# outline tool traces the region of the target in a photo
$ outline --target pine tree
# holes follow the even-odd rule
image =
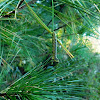
[[[0,52],[0,94],[0,99],[3,100],[69,100],[84,100],[93,99],[97,100],[100,98],[99,93],[100,93],[99,86],[100,86],[99,79],[99,73],[100,75],[98,64],[99,66],[99,54],[92,51],[92,46],[87,37],[91,37],[98,38],[100,34],[98,31],[97,27],[99,27],[100,19],[100,4],[99,0],[41,0],[43,1],[37,0],[7,0],[2,0],[0,3],[0,47],[1,45]]]

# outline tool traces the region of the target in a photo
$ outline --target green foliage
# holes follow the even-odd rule
[[[0,47],[1,45],[0,52],[0,100],[4,100],[8,99],[13,100],[99,100],[100,96],[100,77],[99,79],[100,73],[99,63],[100,59],[100,54],[92,52],[92,45],[88,39],[86,39],[87,36],[92,37],[98,37],[100,33],[98,32],[97,28],[100,22],[100,1],[98,0],[43,0],[39,2],[34,0],[36,3],[28,4],[31,0],[26,0],[27,4],[22,0],[5,0],[0,3]],[[49,65],[52,61],[50,62],[52,54],[52,34],[55,33],[57,37],[58,44],[57,49],[57,56],[60,62],[55,66]],[[23,3],[19,6],[25,5],[24,9],[16,9],[21,1]],[[44,69],[45,66],[48,66],[47,69]],[[15,11],[12,14],[11,11]],[[49,58],[48,55],[51,55]]]

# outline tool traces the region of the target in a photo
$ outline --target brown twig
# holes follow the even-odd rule
[[[66,25],[71,23],[72,22],[68,22],[68,23],[61,26],[53,30],[54,31],[60,30],[58,29],[68,26]],[[45,33],[41,35],[41,36],[45,34],[48,34],[48,32],[45,32]],[[78,18],[76,19],[79,20],[82,18],[80,17]]]
[[[4,93],[0,93],[0,96],[6,96],[8,94]]]
[[[18,3],[17,8],[17,9],[21,6],[24,1],[25,0],[22,0]]]

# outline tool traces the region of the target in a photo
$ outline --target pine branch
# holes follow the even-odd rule
[[[21,2],[18,5],[17,9],[18,9],[18,11],[22,10],[23,9],[26,7],[26,4],[22,5],[23,2],[24,2],[24,0],[21,0]],[[15,9],[7,13],[6,15],[1,16],[0,18],[2,18],[2,17],[10,17],[12,14],[15,13]],[[34,1],[32,0],[32,1],[28,2],[28,4],[34,4],[37,0],[35,0]],[[22,5],[22,6],[21,5]]]

